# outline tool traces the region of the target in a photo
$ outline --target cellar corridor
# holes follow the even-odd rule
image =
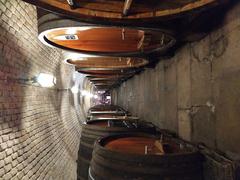
[[[184,6],[179,13],[178,2],[164,2],[162,7],[157,1],[133,3],[131,9],[128,0],[122,6],[120,0],[111,2],[97,0],[93,2],[84,1],[82,6],[81,1],[44,1],[0,0],[0,180],[113,180],[117,179],[170,180],[240,180],[240,120],[239,116],[240,106],[240,0],[197,0],[187,1],[181,0],[180,5]],[[123,140],[121,148],[113,139],[112,134],[125,137],[124,133],[134,140],[138,138],[153,138],[156,151],[164,147],[158,144],[163,137],[175,145],[178,153],[193,152],[193,161],[188,160],[184,161],[184,156],[165,169],[161,169],[158,160],[162,152],[153,154],[152,162],[139,158],[131,159],[127,151],[136,151],[139,142],[130,146]],[[124,150],[126,154],[116,158],[113,152],[108,154],[114,156],[107,160],[108,155],[100,145],[110,143],[109,147]],[[112,130],[103,133],[99,127],[94,129],[94,123],[109,127],[114,126]],[[185,169],[194,175],[182,176],[180,171]],[[146,157],[150,147],[143,145]],[[115,119],[122,121],[124,125],[116,123]],[[104,169],[108,163],[112,163],[109,169]],[[104,4],[98,12],[99,3]],[[121,169],[114,173],[114,167]],[[172,171],[174,177],[167,176]],[[139,160],[135,167],[132,163]],[[124,159],[129,162],[124,166]],[[93,115],[95,111],[101,115]],[[86,138],[94,138],[93,142]],[[110,176],[101,177],[105,173]],[[113,134],[114,129],[119,134]],[[86,147],[92,149],[89,153]],[[87,156],[87,161],[81,156]],[[68,2],[75,2],[74,6]],[[128,126],[127,130],[121,126]],[[147,173],[152,173],[151,178]],[[160,177],[157,173],[164,174]],[[102,111],[108,111],[105,115]]]

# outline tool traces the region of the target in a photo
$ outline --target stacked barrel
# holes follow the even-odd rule
[[[130,180],[135,179],[158,180],[202,180],[202,157],[195,148],[179,140],[172,137],[164,132],[157,131],[153,124],[142,121],[135,117],[130,116],[130,113],[118,106],[108,105],[98,105],[89,109],[88,113],[89,117],[84,125],[83,124],[78,157],[78,179],[81,180],[89,179],[94,180],[103,180],[126,179]]]

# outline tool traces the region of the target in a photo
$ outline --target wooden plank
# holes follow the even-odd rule
[[[144,48],[148,47],[150,45],[152,37],[152,35],[148,33],[144,33],[144,34],[141,38],[137,46],[137,49],[140,50],[144,50]]]
[[[144,41],[145,37],[145,35],[144,33],[140,40],[137,46],[138,49],[141,49],[143,46]]]
[[[127,16],[130,9],[131,8],[132,0],[125,0],[123,11],[123,15],[126,16]]]
[[[123,27],[122,32],[122,40],[125,40],[125,29]]]
[[[155,141],[154,145],[157,147],[160,152],[158,153],[161,154],[165,154],[162,143],[159,141]]]

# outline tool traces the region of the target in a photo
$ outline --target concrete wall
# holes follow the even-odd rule
[[[116,103],[124,107],[134,114],[145,120],[151,121],[161,128],[169,129],[176,132],[184,139],[197,143],[202,143],[214,150],[218,150],[235,159],[239,159],[240,149],[240,130],[239,132],[240,124],[239,112],[240,102],[240,22],[240,3],[236,3],[229,10],[222,20],[222,25],[201,40],[193,43],[189,43],[178,49],[174,57],[163,60],[153,69],[148,69],[121,85],[121,87],[115,90],[115,99]]]
[[[73,96],[69,91],[63,89],[71,88],[71,80],[73,68],[63,64],[61,52],[59,50],[48,48],[37,39],[37,17],[35,8],[18,0],[0,0],[0,179],[11,180],[19,179],[60,180],[67,180],[76,179],[76,163],[80,134],[80,125],[77,114],[74,107]],[[57,85],[53,88],[43,88],[38,85],[22,80],[34,77],[41,72],[54,74],[57,78]]]

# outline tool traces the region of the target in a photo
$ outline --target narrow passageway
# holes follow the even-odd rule
[[[240,134],[239,127],[240,123],[239,118],[239,98],[240,93],[239,88],[239,42],[240,34],[238,13],[240,12],[240,7],[239,3],[228,11],[220,27],[215,29],[204,38],[199,41],[187,44],[177,50],[172,58],[166,58],[157,64],[155,68],[146,70],[123,84],[113,92],[113,96],[115,103],[127,109],[144,120],[148,120],[161,127],[172,130],[177,133],[183,138],[190,141],[198,143],[200,142],[211,148],[219,150],[232,156],[238,157],[240,150],[240,144],[238,142]]]
[[[117,179],[168,180],[240,180],[240,122],[239,117],[240,95],[240,2],[236,0],[195,0],[149,1],[111,0],[82,1],[42,0],[37,1],[23,0],[0,0],[0,180],[113,180]]]

